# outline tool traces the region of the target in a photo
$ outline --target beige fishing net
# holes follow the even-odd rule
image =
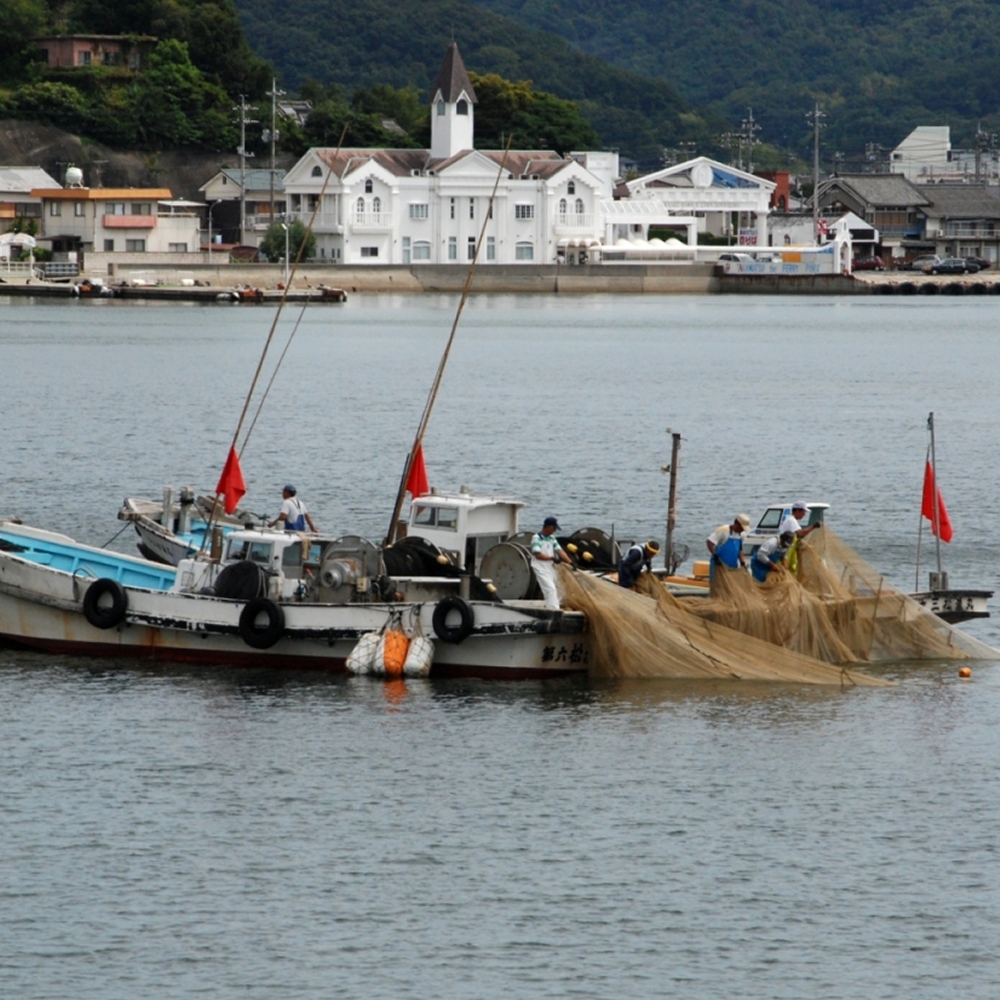
[[[588,616],[594,650],[594,673],[607,677],[732,678],[824,684],[883,684],[843,665],[864,661],[971,658],[996,659],[998,651],[958,631],[896,589],[829,529],[825,528],[800,541],[796,573],[785,569],[771,574],[764,585],[756,583],[746,571],[717,570],[709,597],[674,598],[659,580],[646,573],[632,592],[590,575],[560,571],[564,607],[582,611]]]
[[[592,649],[591,676],[614,678],[734,679],[836,685],[880,685],[886,682],[860,674],[848,668],[828,664],[699,617],[679,605],[660,583],[651,577],[643,585],[656,593],[655,599],[590,575],[558,568],[563,607],[586,613],[590,629]]]

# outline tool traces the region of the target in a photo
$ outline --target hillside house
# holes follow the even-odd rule
[[[76,35],[56,35],[36,37],[35,44],[49,68],[78,68],[95,66],[120,67],[136,72],[140,71],[149,53],[157,42],[157,38],[150,36],[119,36],[80,34]]]

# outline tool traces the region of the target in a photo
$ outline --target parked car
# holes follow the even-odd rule
[[[979,270],[987,270],[991,268],[994,262],[984,258],[976,257],[965,257],[966,261],[971,264],[975,264]]]
[[[952,257],[954,258],[946,258],[924,268],[925,273],[934,274],[963,274],[967,273],[971,274],[979,272],[979,266],[963,258]]]
[[[938,255],[934,254],[922,255],[917,257],[911,261],[902,265],[900,269],[921,271],[938,263],[941,259]]]
[[[718,258],[719,262],[725,261],[743,263],[753,263],[754,259],[750,254],[743,252],[725,252],[720,254]]]
[[[885,270],[885,265],[881,258],[877,257],[865,257],[854,259],[852,263],[852,269],[855,271],[871,270],[880,271]]]

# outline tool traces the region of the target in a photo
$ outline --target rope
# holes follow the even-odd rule
[[[417,450],[421,445],[432,412],[454,340],[460,318],[471,290],[471,286],[481,247],[485,239],[486,229],[492,217],[493,207],[498,187],[504,171],[513,138],[512,133],[505,147],[478,239],[476,243],[473,257],[467,273],[462,293],[450,333],[426,402],[412,447],[406,460],[389,527],[386,537],[386,544],[391,544],[395,539],[397,523],[402,507],[409,477]]]

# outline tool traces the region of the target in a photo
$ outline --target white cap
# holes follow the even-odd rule
[[[798,500],[792,504],[792,510],[803,510],[808,511],[809,509],[808,505],[804,501]]]

